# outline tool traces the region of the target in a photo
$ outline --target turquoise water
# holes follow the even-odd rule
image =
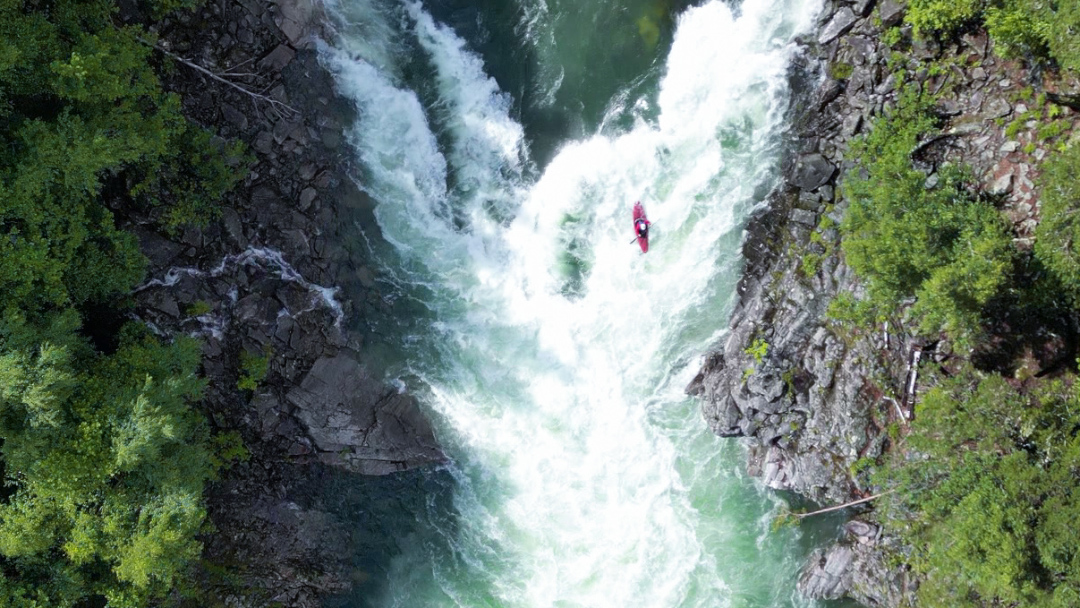
[[[422,398],[452,463],[440,470],[417,474],[436,490],[424,507],[395,515],[409,521],[388,565],[372,572],[343,605],[393,607],[742,607],[810,605],[794,595],[794,580],[809,547],[834,531],[835,520],[807,530],[770,528],[783,500],[744,475],[741,446],[712,436],[683,389],[697,371],[702,354],[723,337],[740,267],[738,249],[745,220],[775,182],[788,93],[785,75],[796,35],[809,30],[819,7],[816,0],[745,0],[736,6],[714,1],[691,7],[679,2],[444,1],[339,0],[334,9],[341,38],[321,53],[342,94],[356,102],[359,118],[349,134],[360,183],[373,197],[379,235],[367,239],[384,287],[397,301],[397,320],[379,328],[387,373]],[[631,206],[641,199],[653,223],[651,250],[646,256],[632,243]]]

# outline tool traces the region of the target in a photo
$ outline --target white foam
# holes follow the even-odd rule
[[[566,143],[534,185],[522,182],[521,127],[510,118],[509,102],[465,43],[412,1],[402,35],[412,35],[437,72],[439,107],[424,107],[415,93],[362,57],[324,48],[324,61],[334,68],[341,90],[356,101],[361,120],[351,135],[376,201],[380,229],[405,263],[398,280],[422,283],[438,321],[428,334],[416,336],[410,371],[426,383],[427,404],[435,410],[461,486],[454,503],[460,514],[451,563],[432,560],[423,548],[406,552],[392,569],[385,605],[618,606],[726,606],[732,599],[730,581],[740,566],[718,558],[717,541],[733,534],[729,520],[703,515],[690,496],[719,475],[688,466],[687,443],[702,447],[707,462],[720,448],[681,393],[691,361],[722,330],[734,283],[740,227],[752,205],[751,192],[772,180],[787,94],[785,74],[793,34],[811,23],[814,0],[744,0],[738,19],[719,1],[690,9],[680,20],[659,95],[659,122],[641,121],[627,133]],[[641,198],[653,223],[653,249],[645,256],[632,243],[631,204]],[[576,243],[581,285],[574,296],[566,296],[568,243]],[[514,217],[508,225],[487,214],[483,202],[495,199]],[[447,187],[449,175],[465,176],[469,186],[459,193]],[[544,18],[546,6],[533,2],[524,23]],[[456,225],[447,209],[456,209],[464,226]],[[439,149],[435,129],[450,139]],[[475,586],[482,587],[485,602],[476,601]],[[430,568],[430,580],[415,574]]]
[[[152,279],[133,289],[136,293],[152,287],[171,287],[177,284],[181,278],[188,276],[198,278],[214,278],[222,276],[230,268],[242,266],[257,266],[277,275],[281,280],[298,284],[316,296],[316,301],[311,308],[296,312],[309,312],[319,306],[326,307],[334,314],[335,326],[340,326],[345,314],[337,297],[340,290],[336,287],[326,287],[310,282],[285,260],[282,253],[271,248],[249,247],[242,252],[225,256],[209,272],[196,267],[170,267],[160,279]],[[229,293],[232,303],[237,302],[238,292],[234,286]],[[220,329],[209,328],[209,332],[216,337],[221,337]]]

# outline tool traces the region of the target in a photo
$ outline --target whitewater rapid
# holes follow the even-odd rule
[[[396,372],[422,397],[452,462],[446,470],[454,481],[452,510],[417,513],[419,525],[371,596],[356,605],[411,607],[443,606],[686,607],[802,605],[793,592],[799,534],[768,527],[778,501],[743,477],[738,446],[711,436],[683,389],[697,370],[700,356],[723,335],[737,280],[743,224],[774,183],[788,97],[786,70],[797,48],[791,40],[811,27],[819,7],[816,0],[744,0],[735,8],[714,0],[678,14],[669,51],[655,63],[653,89],[638,82],[612,98],[607,113],[629,120],[605,120],[587,137],[565,141],[545,166],[536,163],[512,96],[501,89],[469,42],[416,1],[341,0],[333,7],[342,39],[321,51],[341,93],[356,102],[359,118],[347,136],[360,166],[358,179],[375,201],[381,244],[372,245],[387,286],[419,304],[426,314],[396,337],[404,362]],[[538,57],[539,88],[554,100],[569,66],[557,65],[556,4],[523,0],[515,26]],[[653,223],[648,255],[632,244],[631,205],[642,200]],[[638,21],[645,46],[649,30]]]

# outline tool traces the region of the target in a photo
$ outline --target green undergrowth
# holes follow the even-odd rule
[[[963,167],[947,164],[937,169],[938,184],[927,187],[928,174],[913,164],[911,156],[921,137],[936,130],[936,117],[931,113],[932,101],[915,86],[903,86],[897,104],[875,123],[869,135],[853,144],[852,149],[858,167],[845,178],[843,194],[848,200],[848,209],[841,225],[843,251],[848,264],[866,282],[869,308],[891,311],[897,302],[913,296],[916,301],[910,312],[923,332],[946,331],[960,339],[972,340],[980,333],[981,310],[1008,281],[1013,255],[1005,222],[996,209],[969,190],[970,177]]]
[[[1080,4],[1073,2],[1051,2],[1043,0],[910,0],[906,20],[912,25],[916,35],[924,37],[935,36],[948,37],[979,26],[984,27],[995,41],[996,53],[1006,57],[1040,58],[1070,70],[1080,69],[1080,38],[1076,33],[1080,28]]]
[[[920,392],[912,422],[886,426],[888,451],[874,462],[859,462],[852,474],[872,481],[873,493],[889,492],[875,502],[874,518],[908,547],[904,558],[920,581],[919,606],[961,606],[1060,607],[1080,605],[1080,552],[1072,523],[1080,517],[1080,401],[1075,347],[1080,283],[1080,147],[1063,140],[1072,124],[1031,91],[1024,100],[1035,108],[1020,119],[1041,121],[1040,137],[1057,143],[1041,167],[1037,185],[1043,197],[1034,250],[1015,246],[1013,229],[993,198],[982,195],[969,170],[920,153],[919,144],[943,133],[944,120],[936,111],[938,98],[902,77],[912,71],[911,60],[898,56],[892,65],[900,81],[896,102],[851,148],[852,169],[842,177],[847,210],[840,227],[842,253],[866,289],[863,299],[842,293],[830,304],[830,323],[842,335],[876,333],[884,320],[933,347],[941,343],[941,358],[925,357],[918,379]],[[935,4],[936,15],[918,14],[932,3],[912,2],[913,19],[960,25],[965,10],[980,3]]]

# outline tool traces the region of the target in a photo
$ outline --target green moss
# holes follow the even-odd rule
[[[191,317],[199,317],[212,311],[212,306],[204,300],[198,300],[187,307],[186,314]]]
[[[260,382],[264,381],[269,369],[270,351],[268,346],[262,355],[255,355],[251,354],[246,351],[242,351],[240,356],[241,370],[240,378],[237,385],[240,390],[255,390]]]
[[[753,341],[744,351],[744,353],[749,355],[753,358],[755,365],[760,365],[767,354],[769,346],[767,342],[762,337],[756,337]]]
[[[854,66],[852,64],[843,62],[836,62],[829,65],[829,74],[833,79],[840,80],[844,80],[850,78],[854,70]]]

